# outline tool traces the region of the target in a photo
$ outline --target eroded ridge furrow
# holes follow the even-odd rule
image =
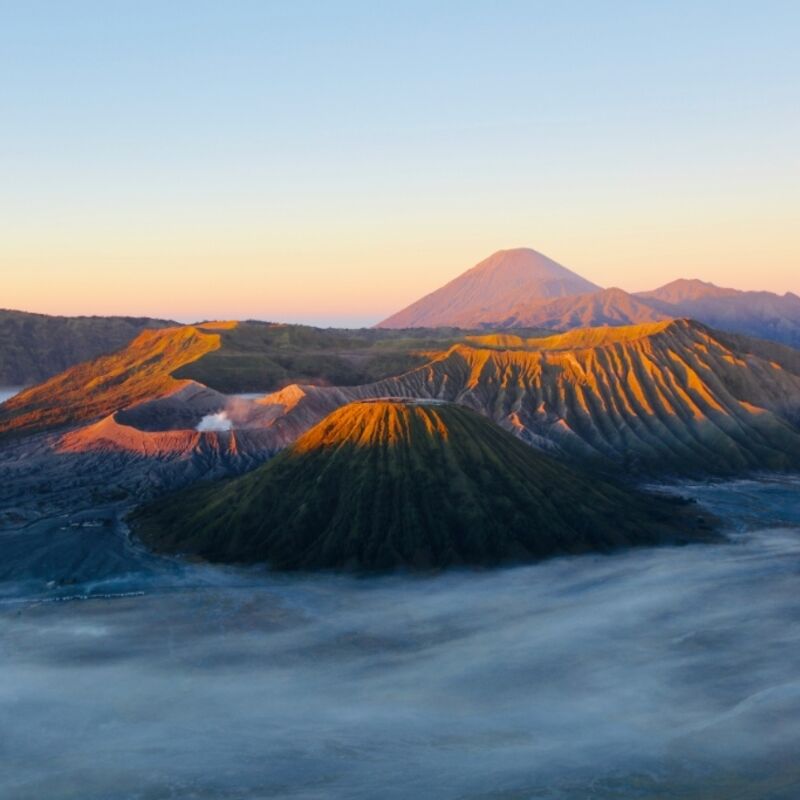
[[[685,319],[628,329],[577,331],[506,350],[460,344],[425,368],[385,382],[382,388],[403,397],[414,391],[420,396],[447,398],[477,409],[519,434],[570,454],[681,472],[697,469],[720,472],[764,466],[784,468],[800,460],[800,410],[800,370],[787,349],[760,342],[735,350],[704,327]],[[748,345],[743,337],[737,338],[738,345]]]
[[[744,469],[783,469],[800,467],[800,358],[795,350],[771,343],[719,333],[689,320],[672,320],[638,326],[579,330],[548,338],[485,343],[485,336],[453,345],[424,364],[396,377],[354,387],[291,385],[254,401],[229,435],[201,434],[181,423],[169,429],[160,423],[168,417],[181,421],[201,410],[203,414],[224,408],[225,397],[197,383],[173,379],[174,367],[218,348],[217,330],[182,328],[142,336],[136,345],[108,360],[93,362],[34,389],[4,407],[4,425],[24,428],[35,417],[71,424],[86,412],[75,404],[89,391],[92,419],[61,435],[61,448],[70,451],[136,452],[143,458],[166,459],[195,451],[197,457],[233,459],[268,446],[271,452],[286,447],[338,407],[356,400],[403,398],[454,402],[478,411],[536,447],[608,468],[680,473],[728,473]]]

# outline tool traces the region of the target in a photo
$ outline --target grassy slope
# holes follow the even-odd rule
[[[456,329],[419,329],[404,331],[373,329],[321,329],[297,325],[272,325],[260,323],[240,323],[237,327],[222,332],[222,347],[176,372],[175,377],[193,379],[222,392],[272,391],[291,383],[306,383],[347,386],[368,383],[392,375],[396,375],[428,362],[432,351],[439,351],[464,338],[464,332]]]
[[[0,310],[0,385],[30,385],[44,380],[74,365],[114,351],[125,346],[144,329],[166,327],[175,323],[147,318],[115,317],[64,317],[5,310]]]
[[[332,568],[384,569],[404,565],[419,567],[494,563],[543,557],[559,553],[602,551],[633,544],[653,544],[679,536],[674,519],[683,515],[675,503],[618,487],[565,466],[536,451],[476,413],[457,406],[427,406],[376,402],[351,404],[332,413],[271,462],[241,478],[164,499],[135,517],[135,527],[141,537],[157,549],[192,553],[214,561],[266,561],[283,569]]]

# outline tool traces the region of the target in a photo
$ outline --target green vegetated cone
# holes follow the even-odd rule
[[[675,501],[624,488],[571,468],[534,449],[475,412],[456,405],[379,401],[349,404],[333,412],[272,461],[245,476],[168,497],[137,513],[133,520],[135,530],[146,543],[157,550],[196,555],[212,561],[267,562],[276,569],[320,569],[386,570],[400,567],[425,568],[527,561],[559,554],[609,551],[620,547],[692,540],[707,537],[707,528]]]

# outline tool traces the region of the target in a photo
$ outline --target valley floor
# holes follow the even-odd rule
[[[731,534],[730,543],[632,551],[608,557],[586,556],[497,571],[451,572],[434,577],[277,576],[258,569],[220,568],[154,557],[130,544],[111,504],[0,532],[0,642],[0,718],[8,725],[0,749],[0,796],[30,799],[347,798],[722,798],[793,800],[800,792],[800,687],[795,666],[800,660],[800,593],[800,476],[671,486],[694,496],[724,519]]]

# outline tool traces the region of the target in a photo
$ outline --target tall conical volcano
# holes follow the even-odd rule
[[[533,249],[517,248],[498,251],[444,286],[431,293],[380,323],[378,327],[397,328],[450,326],[468,328],[490,321],[501,322],[522,302],[535,303],[597,291],[599,287]]]
[[[460,406],[392,401],[352,403],[333,412],[272,461],[244,476],[222,484],[204,486],[161,501],[135,516],[134,527],[144,541],[158,550],[194,554],[213,561],[266,562],[280,569],[344,568],[387,569],[403,566],[423,568],[534,559],[556,554],[608,550],[623,546],[691,539],[698,522],[672,501],[624,489],[568,467],[531,448],[480,415]]]

